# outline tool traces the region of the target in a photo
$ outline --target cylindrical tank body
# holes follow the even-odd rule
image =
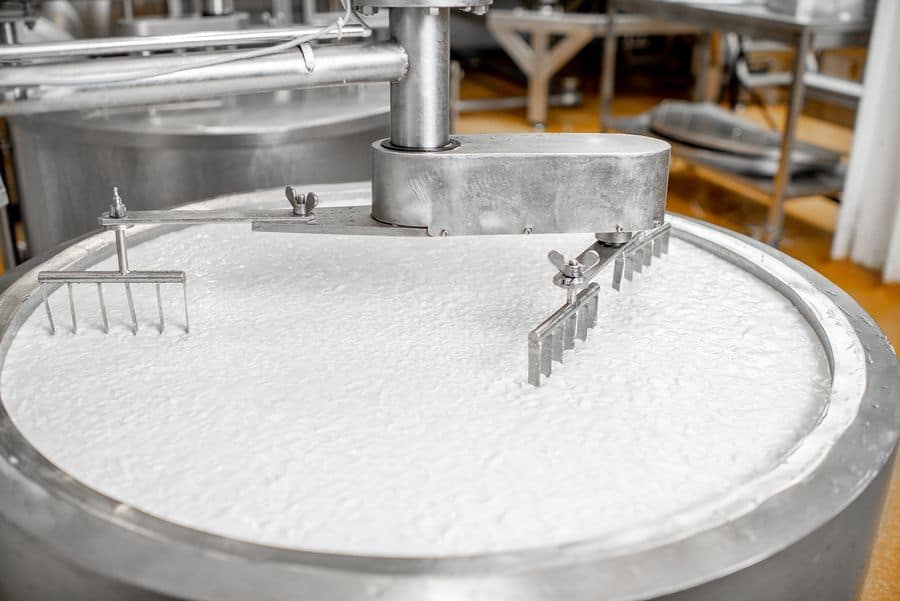
[[[60,243],[96,228],[98,214],[108,208],[112,186],[118,186],[131,209],[160,208],[222,194],[304,182],[325,183],[366,180],[371,176],[370,143],[389,134],[389,85],[383,84],[367,85],[309,89],[173,104],[137,109],[110,109],[79,113],[61,113],[11,119],[15,166],[30,256],[43,253]]]
[[[653,600],[664,601],[782,601],[786,599],[855,600],[864,574],[892,466],[900,419],[900,365],[882,332],[848,295],[803,265],[756,241],[684,218],[668,216],[675,239],[725,261],[765,283],[808,324],[810,342],[821,345],[827,375],[820,390],[823,412],[810,420],[811,428],[773,470],[809,461],[810,470],[770,482],[764,493],[759,480],[748,481],[749,502],[732,515],[697,526],[680,514],[663,521],[676,532],[644,543],[628,537],[613,541],[602,538],[536,548],[461,556],[393,556],[321,552],[257,544],[169,522],[94,490],[44,457],[11,421],[5,400],[0,406],[0,599],[65,600],[69,601],[190,599],[223,601],[334,600],[383,599],[387,600],[596,601]],[[109,232],[90,236],[18,268],[0,282],[0,360],[9,368],[12,343],[24,330],[31,313],[41,310],[35,272],[43,270],[86,268],[114,252]],[[371,193],[366,183],[318,187],[323,207],[368,202]],[[264,203],[281,208],[278,189],[201,203],[194,208],[225,208]],[[132,236],[134,244],[151,241],[168,229],[153,225]],[[113,378],[106,364],[99,371],[85,365],[84,378]],[[293,282],[305,264],[290,257]],[[811,454],[803,440],[828,441]],[[306,235],[306,243],[322,245],[327,239]],[[277,254],[291,242],[279,234]],[[324,260],[333,266],[336,254],[329,252]],[[291,307],[277,311],[290,321]],[[327,295],[330,303],[340,302],[340,295]],[[695,430],[683,436],[704,436]]]

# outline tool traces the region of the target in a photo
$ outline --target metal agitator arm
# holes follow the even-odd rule
[[[30,112],[64,107],[155,102],[165,99],[372,81],[391,82],[391,115],[390,138],[373,143],[372,207],[316,208],[315,197],[288,188],[289,208],[265,211],[127,211],[118,194],[110,212],[101,216],[101,225],[115,232],[119,259],[118,272],[44,272],[38,277],[44,286],[69,285],[74,330],[73,283],[97,283],[102,308],[102,283],[123,281],[130,296],[130,283],[185,281],[184,272],[132,272],[127,265],[124,231],[130,226],[148,223],[222,223],[246,220],[255,230],[433,236],[589,232],[597,236],[596,255],[624,265],[651,243],[648,259],[660,250],[652,241],[662,235],[669,164],[669,145],[653,138],[611,134],[450,135],[450,9],[483,12],[492,0],[355,0],[367,12],[388,7],[391,41],[372,44],[311,46],[307,41],[283,51],[231,56],[221,51],[212,63],[208,54],[177,54],[83,60],[62,63],[22,64],[0,68],[0,90],[6,90],[0,113]],[[591,315],[579,302],[597,298],[586,290],[576,296],[570,286],[565,307],[532,333],[532,384],[539,384],[539,374],[549,375],[550,360],[561,360],[563,351],[596,320],[596,301]],[[564,282],[585,284],[597,271],[555,261]],[[571,317],[587,316],[581,325]],[[165,324],[160,301],[160,325]],[[138,322],[131,311],[135,333]],[[570,278],[573,269],[582,275]]]

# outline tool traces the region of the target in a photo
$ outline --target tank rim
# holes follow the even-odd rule
[[[768,246],[717,227],[670,214],[673,234],[763,275],[775,269],[785,281],[775,286],[808,318],[825,319],[832,307],[839,310],[832,318],[845,321],[865,351],[866,382],[856,417],[809,476],[794,482],[732,521],[648,547],[621,545],[610,549],[603,539],[575,542],[548,548],[460,557],[410,558],[358,556],[287,549],[241,541],[180,526],[132,508],[83,485],[45,459],[21,436],[0,402],[0,478],[8,484],[0,487],[0,515],[82,567],[168,595],[200,599],[287,599],[300,590],[314,591],[318,599],[358,598],[378,593],[384,599],[426,597],[438,589],[459,594],[491,593],[499,599],[520,597],[527,586],[530,599],[593,599],[597,590],[605,591],[606,598],[624,601],[675,592],[734,573],[769,557],[809,535],[849,506],[890,462],[897,441],[900,412],[900,366],[885,335],[851,297],[810,268]],[[107,240],[91,234],[19,267],[0,281],[0,362],[5,355],[18,324],[30,314],[27,294],[34,289],[36,267],[48,260],[71,266],[113,252]],[[370,190],[363,184],[317,186],[351,198],[365,199]],[[812,324],[831,359],[833,373],[842,349],[829,349],[828,329]],[[152,237],[159,229],[150,226],[134,236]],[[220,198],[223,203],[247,194]]]

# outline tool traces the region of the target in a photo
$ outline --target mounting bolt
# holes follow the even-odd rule
[[[124,218],[127,213],[127,209],[118,191],[118,187],[113,187],[113,196],[114,204],[110,205],[110,216],[116,218]]]
[[[442,229],[439,234],[441,237],[445,237],[449,236],[449,231],[446,229]]]
[[[375,15],[379,12],[379,8],[375,6],[363,6],[358,10],[363,16],[370,17]]]
[[[313,210],[318,206],[319,199],[313,191],[305,194],[299,192],[292,186],[285,187],[285,195],[292,207],[292,213],[299,217],[303,217],[314,218]]]
[[[526,235],[529,235],[533,233],[533,229],[531,226],[527,226],[523,229],[522,233]]]

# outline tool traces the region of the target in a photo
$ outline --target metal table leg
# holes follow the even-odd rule
[[[806,58],[811,45],[811,34],[805,30],[798,35],[795,47],[794,68],[788,108],[781,146],[781,152],[778,171],[775,178],[772,196],[766,226],[765,241],[774,246],[778,245],[782,238],[784,226],[784,205],[786,193],[791,181],[791,161],[796,135],[797,124],[803,107],[805,94],[804,79],[807,67]]]
[[[616,8],[614,0],[607,0],[607,18],[606,34],[604,38],[604,48],[601,79],[600,122],[600,131],[611,131],[612,99],[614,93],[617,40],[615,33],[615,20]]]
[[[594,38],[593,33],[589,27],[571,28],[551,48],[550,39],[552,32],[549,28],[544,30],[535,27],[524,30],[531,35],[530,47],[520,35],[518,30],[492,24],[491,31],[504,49],[528,78],[528,93],[527,112],[529,122],[536,127],[541,127],[546,123],[548,110],[549,84],[552,77]]]
[[[711,46],[712,34],[709,32],[705,32],[697,36],[694,44],[693,59],[693,67],[695,75],[695,85],[693,95],[694,100],[698,102],[704,102],[708,100],[709,96],[709,77],[711,53]]]

